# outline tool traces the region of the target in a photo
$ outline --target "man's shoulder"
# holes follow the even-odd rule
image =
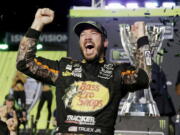
[[[60,60],[60,62],[71,63],[79,63],[81,61],[73,59],[70,57],[62,57]]]
[[[126,66],[130,66],[132,64],[128,63],[124,62],[125,63],[111,63],[115,66],[113,67],[121,67]]]
[[[71,61],[74,60],[70,57],[63,57],[59,60],[62,61]]]

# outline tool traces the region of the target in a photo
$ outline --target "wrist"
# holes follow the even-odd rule
[[[29,28],[25,35],[26,37],[38,39],[41,33],[41,32],[36,30],[32,28]]]
[[[31,28],[37,31],[40,31],[41,32],[44,26],[44,24],[39,21],[34,21],[31,26]]]

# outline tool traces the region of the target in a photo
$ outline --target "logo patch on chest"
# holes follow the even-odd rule
[[[66,67],[64,72],[62,72],[62,76],[72,76],[82,78],[82,68],[79,64],[71,65],[68,64]]]
[[[74,68],[72,72],[72,76],[82,78],[82,67],[76,67],[78,68]]]
[[[104,79],[108,79],[112,78],[113,74],[113,70],[114,70],[113,64],[106,64],[102,67],[101,68],[99,72],[98,77]]]
[[[109,92],[108,88],[107,88],[101,84],[97,82],[87,81],[77,81],[79,82],[74,82],[70,87],[65,90],[65,94],[62,99],[63,99],[65,106],[66,107],[70,108],[72,110],[79,112],[93,112],[98,110],[101,109],[106,106],[109,101],[110,95],[109,97]]]

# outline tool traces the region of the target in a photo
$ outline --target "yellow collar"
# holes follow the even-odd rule
[[[102,63],[106,60],[103,58],[99,58],[99,61],[97,62]],[[82,62],[83,63],[87,63],[87,60],[86,59],[82,59],[81,63]]]

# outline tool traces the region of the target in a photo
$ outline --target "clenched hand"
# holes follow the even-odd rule
[[[41,8],[43,9],[38,9],[35,15],[34,21],[33,22],[31,26],[31,28],[36,30],[38,31],[42,31],[43,27],[48,24],[52,22],[54,18],[54,11],[48,8]]]

